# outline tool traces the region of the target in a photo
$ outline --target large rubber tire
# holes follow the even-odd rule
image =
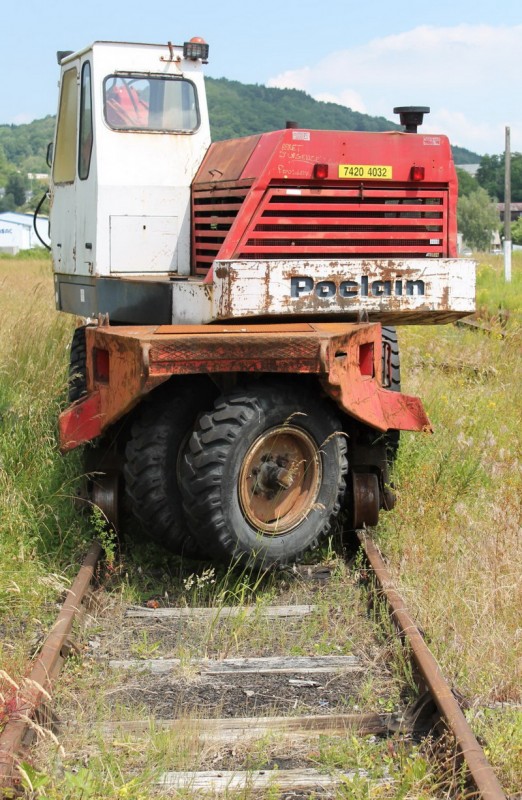
[[[182,388],[174,395],[165,395],[159,398],[153,396],[144,401],[137,417],[132,426],[129,440],[126,447],[124,472],[125,488],[130,510],[140,523],[149,537],[172,552],[192,558],[203,557],[185,522],[181,495],[178,483],[178,468],[181,450],[186,443],[201,408],[211,406],[215,395],[208,392],[206,387],[196,382],[192,385]]]
[[[382,326],[382,386],[392,391],[401,392],[400,364],[400,356],[397,332],[395,327],[387,326]],[[396,460],[400,442],[400,431],[396,430],[391,430],[386,433],[385,437],[388,460],[391,464]]]
[[[226,561],[233,559],[255,566],[266,566],[297,561],[330,531],[332,522],[339,512],[346,487],[345,478],[347,472],[346,443],[339,418],[329,403],[320,399],[317,393],[301,385],[280,382],[273,385],[260,384],[220,397],[211,412],[202,415],[189,441],[180,471],[187,521],[201,548]],[[280,473],[281,483],[274,483],[273,471]]]
[[[397,332],[395,327],[387,326],[382,326],[382,339],[383,351],[382,358],[383,386],[393,391],[400,392],[401,387],[400,370],[400,356]]]
[[[70,351],[68,386],[68,399],[71,404],[87,394],[86,375],[86,349],[85,326],[80,326],[75,329],[72,339]]]

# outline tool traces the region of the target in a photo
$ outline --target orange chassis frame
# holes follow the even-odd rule
[[[60,415],[60,448],[64,453],[101,435],[115,422],[126,414],[148,393],[174,375],[247,373],[312,374],[317,376],[323,389],[347,415],[380,431],[394,430],[432,431],[420,399],[382,388],[381,380],[382,336],[380,323],[315,323],[299,322],[294,324],[264,324],[129,326],[100,325],[86,328],[86,365],[87,395],[74,403]]]

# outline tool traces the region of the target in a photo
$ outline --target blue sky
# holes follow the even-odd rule
[[[454,143],[485,154],[503,151],[505,125],[511,126],[512,149],[522,151],[522,0],[440,0],[418,3],[401,0],[265,0],[255,3],[244,0],[195,0],[191,2],[128,0],[65,0],[5,2],[2,7],[0,37],[0,124],[25,122],[56,112],[58,69],[55,56],[56,50],[79,49],[97,39],[180,43],[193,36],[203,36],[210,44],[208,75],[273,86],[301,88],[318,98],[332,100],[368,113],[392,118],[394,105],[422,104],[432,107],[422,130],[448,134]]]

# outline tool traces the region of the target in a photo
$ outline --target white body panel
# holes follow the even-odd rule
[[[173,323],[198,323],[254,317],[326,316],[349,320],[356,319],[360,313],[394,323],[448,321],[473,313],[475,309],[475,262],[459,259],[420,259],[372,261],[360,260],[336,261],[269,261],[215,261],[213,286],[186,282],[173,285]]]
[[[91,47],[62,61],[62,73],[75,67],[78,77],[78,92],[82,66],[88,60],[91,66],[94,139],[89,176],[82,181],[77,174],[73,183],[52,185],[52,209],[51,218],[53,255],[56,272],[69,275],[104,276],[127,274],[190,274],[190,184],[210,144],[210,134],[201,62],[182,59],[182,48],[174,47],[174,61],[167,46],[97,42]],[[192,133],[158,132],[111,129],[104,116],[103,84],[107,75],[128,74],[150,77],[182,77],[195,84],[199,110],[199,127]]]

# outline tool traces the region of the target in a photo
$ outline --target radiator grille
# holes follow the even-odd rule
[[[448,196],[445,190],[340,188],[324,190],[271,188],[266,194],[258,211],[241,240],[235,257],[244,259],[322,257],[380,257],[388,255],[395,257],[441,257],[447,254],[448,231],[447,226]]]
[[[249,190],[248,186],[197,191],[193,193],[192,202],[193,236],[193,274],[206,274],[217,256]]]
[[[443,257],[448,255],[448,191],[444,189],[339,187],[333,189],[269,187],[251,220],[245,215],[244,228],[239,219],[235,229],[238,245],[226,244],[226,257],[220,252],[250,190],[250,185],[193,190],[192,204],[193,224],[192,252],[193,256],[193,274],[205,275],[215,259],[221,257],[240,259],[361,258],[404,258]]]

